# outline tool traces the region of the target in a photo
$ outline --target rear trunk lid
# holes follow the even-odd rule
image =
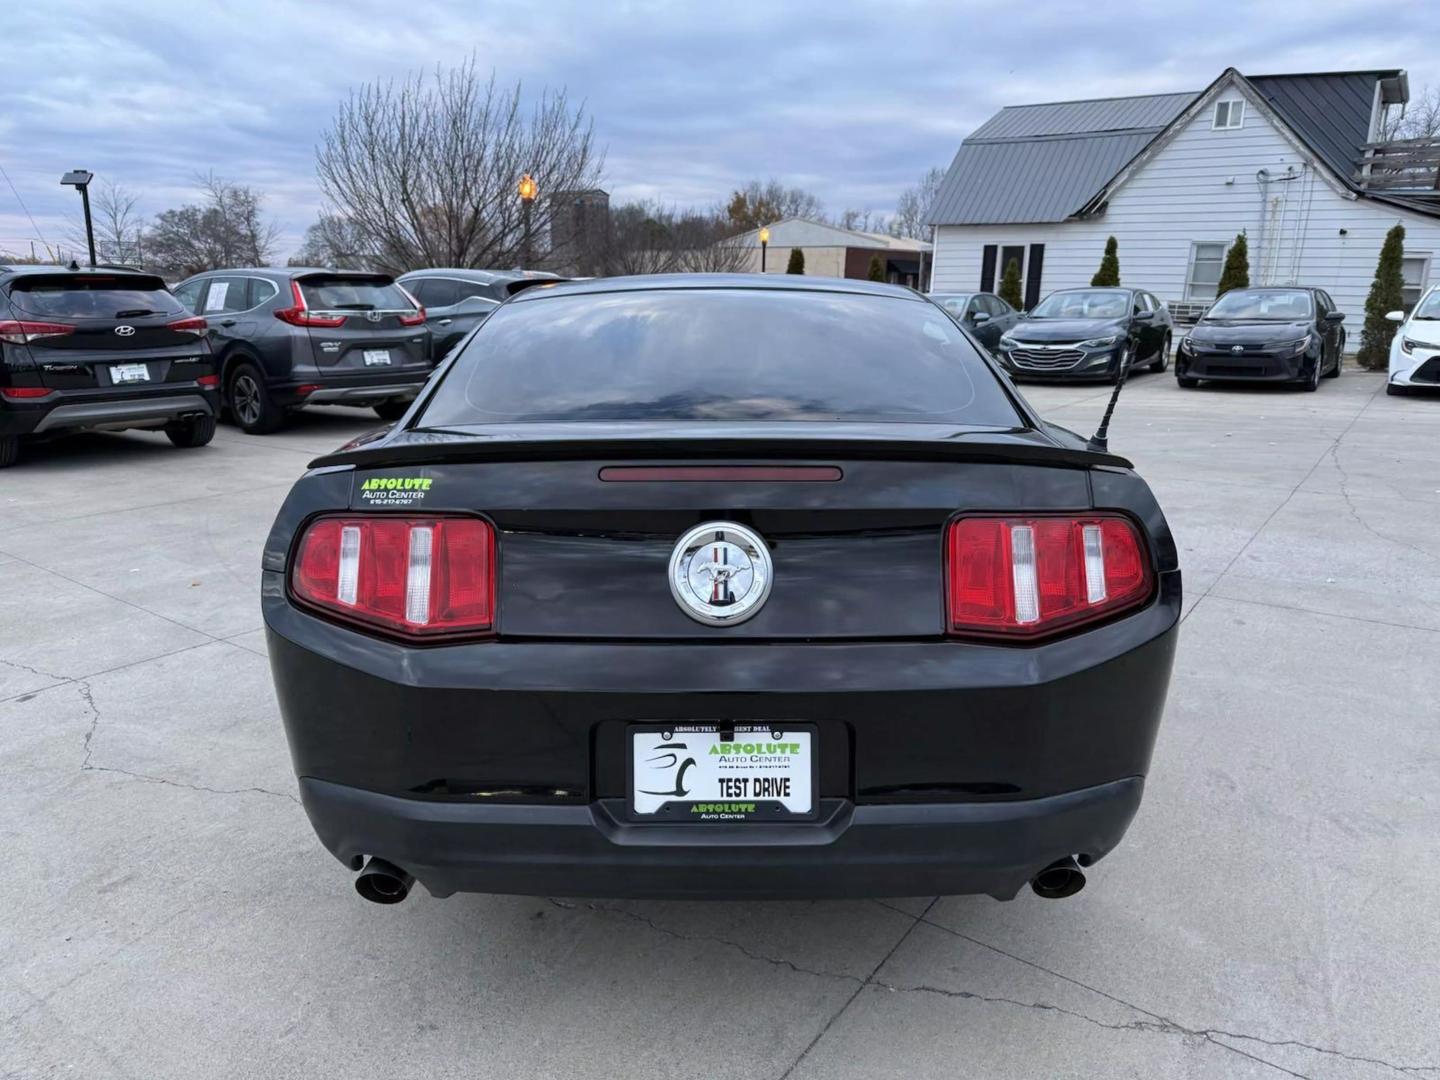
[[[11,313],[29,339],[25,346],[37,368],[42,386],[62,390],[149,386],[158,384],[189,382],[211,371],[209,349],[203,337],[203,322],[192,317],[166,289],[161,278],[144,275],[107,276],[83,273],[27,276],[12,283],[8,297]]]
[[[351,374],[379,374],[430,367],[429,331],[423,326],[423,312],[406,292],[386,275],[352,274],[304,275],[296,281],[312,322],[307,329],[316,365],[327,371]],[[322,320],[334,325],[315,325]]]

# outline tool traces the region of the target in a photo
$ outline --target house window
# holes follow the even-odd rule
[[[1216,101],[1212,129],[1216,130],[1225,129],[1237,129],[1243,126],[1245,104],[1244,100]]]
[[[1189,271],[1187,276],[1186,299],[1207,301],[1216,299],[1219,280],[1228,243],[1223,242],[1196,242],[1192,244]]]
[[[1402,268],[1404,308],[1407,312],[1412,311],[1422,295],[1428,276],[1430,257],[1427,253],[1405,257],[1402,262]]]

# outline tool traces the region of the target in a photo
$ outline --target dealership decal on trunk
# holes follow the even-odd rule
[[[370,477],[360,484],[360,499],[369,505],[400,506],[410,506],[423,501],[433,482],[432,477]]]

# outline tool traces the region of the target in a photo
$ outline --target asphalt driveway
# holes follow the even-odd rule
[[[159,435],[94,436],[35,452],[0,484],[0,1077],[562,1077],[1316,1077],[1440,1076],[1440,399],[1387,399],[1380,378],[1350,371],[1312,395],[1283,390],[1179,390],[1170,376],[1137,376],[1120,402],[1111,441],[1154,485],[1180,542],[1188,605],[1171,698],[1143,808],[1127,839],[1072,901],[958,899],[798,904],[610,903],[472,896],[372,907],[314,838],[299,806],[268,675],[258,605],[259,547],[280,499],[308,460],[374,423],[366,412],[313,410],[283,434],[255,439],[224,427],[211,448],[177,452]],[[1107,388],[1032,387],[1026,391],[1046,415],[1088,434],[1103,409]]]

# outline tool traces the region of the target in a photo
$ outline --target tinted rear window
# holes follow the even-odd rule
[[[414,306],[401,288],[385,280],[337,277],[306,278],[299,282],[307,306],[313,310],[412,310]]]
[[[731,420],[940,422],[1011,428],[1021,421],[998,382],[954,323],[930,304],[906,299],[841,293],[714,289],[679,289],[580,295],[517,302],[497,310],[470,342],[424,413],[421,424],[437,427],[504,422],[679,420]]]
[[[138,317],[144,314],[187,314],[160,278],[144,276],[123,277],[62,275],[28,275],[11,282],[8,297],[15,308],[29,315],[75,319],[111,319],[119,317]]]

